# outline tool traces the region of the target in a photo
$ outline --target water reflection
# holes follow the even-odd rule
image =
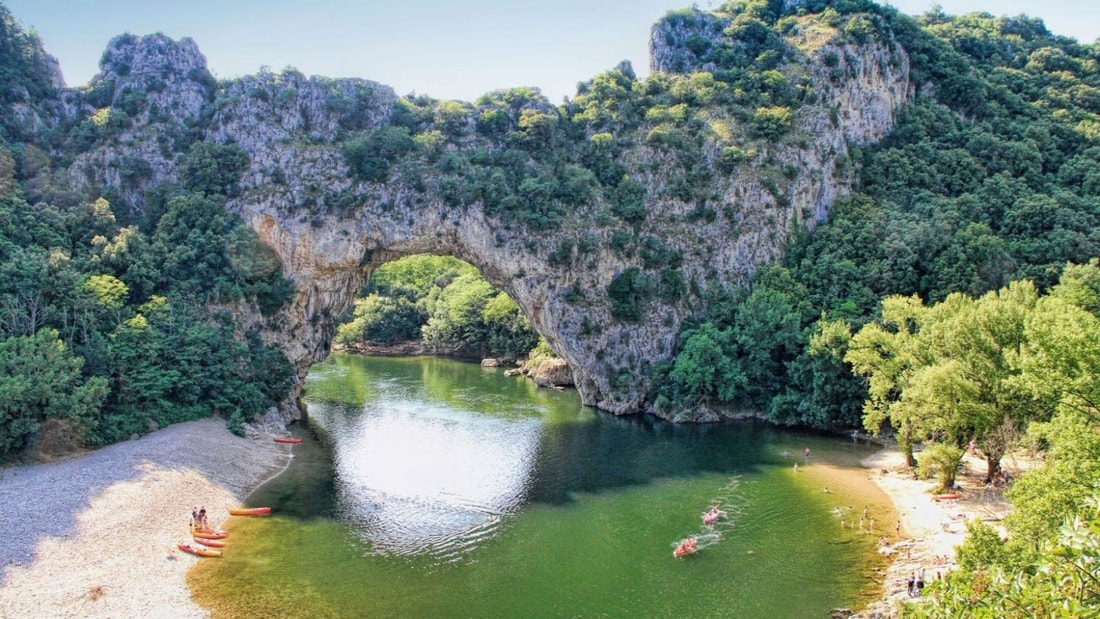
[[[426,553],[452,555],[472,548],[499,524],[503,515],[515,512],[523,504],[539,442],[540,426],[537,420],[503,420],[465,415],[452,410],[408,409],[401,402],[370,405],[358,421],[353,440],[342,443],[337,452],[335,465],[339,480],[338,512],[346,520],[356,524],[355,531],[370,543],[375,552],[391,554]]]
[[[353,533],[368,542],[374,554],[429,554],[445,560],[457,558],[489,537],[505,516],[518,510],[526,500],[543,426],[538,410],[510,405],[507,395],[470,385],[449,375],[457,365],[426,362],[404,363],[396,359],[387,365],[396,370],[380,381],[376,376],[370,389],[359,388],[354,394],[311,393],[311,417],[332,435],[341,437],[335,444],[333,459],[336,479],[336,516],[352,525]],[[331,364],[324,364],[317,377],[331,387],[334,373],[358,374],[358,360],[336,356]],[[361,398],[358,408],[347,401]]]

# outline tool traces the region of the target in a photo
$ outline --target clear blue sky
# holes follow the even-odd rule
[[[215,76],[226,78],[256,73],[263,64],[276,71],[290,65],[309,75],[365,78],[388,84],[400,94],[415,92],[441,98],[473,100],[490,89],[536,85],[555,103],[575,94],[576,84],[616,65],[620,60],[630,60],[640,76],[648,73],[648,37],[650,25],[668,11],[690,5],[686,0],[472,0],[461,1],[417,0],[1,0],[25,27],[38,31],[48,52],[59,59],[68,85],[84,85],[97,72],[99,58],[111,37],[127,32],[138,35],[161,32],[174,38],[189,36],[197,42]],[[1100,1],[939,0],[945,12],[956,15],[982,9],[995,15],[1024,13],[1044,20],[1051,31],[1091,43],[1100,37]],[[934,0],[891,0],[903,13],[920,14],[932,7]],[[696,3],[703,9],[718,2],[703,0]]]

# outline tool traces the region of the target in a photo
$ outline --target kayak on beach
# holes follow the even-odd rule
[[[192,528],[192,537],[207,539],[223,539],[228,536],[228,532],[223,530],[197,529]]]
[[[933,498],[936,501],[956,500],[961,498],[961,494],[957,493],[950,493],[934,495]]]
[[[185,543],[176,544],[180,550],[192,554],[203,557],[222,557],[222,552],[218,550],[214,550],[197,545]]]
[[[301,443],[303,439],[295,437],[274,437],[274,442],[283,443],[293,444],[297,444]]]
[[[270,507],[256,507],[254,508],[232,508],[228,510],[230,515],[241,516],[259,516],[270,515],[272,508]]]
[[[214,539],[198,537],[193,537],[194,541],[199,544],[206,547],[215,548],[221,548],[226,546],[227,542],[222,539]]]

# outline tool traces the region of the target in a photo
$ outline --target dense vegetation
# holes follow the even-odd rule
[[[831,3],[840,14],[855,4],[870,24],[887,24],[910,53],[914,81],[934,96],[923,96],[903,111],[896,129],[878,145],[854,153],[861,173],[856,193],[835,205],[827,222],[790,240],[784,263],[759,271],[751,288],[714,300],[706,314],[682,333],[679,357],[659,369],[657,406],[747,406],[761,410],[777,422],[836,429],[863,425],[861,404],[867,391],[843,360],[848,343],[841,320],[855,329],[881,313],[880,300],[890,295],[916,295],[927,302],[941,301],[954,291],[978,296],[1024,278],[1043,291],[1055,283],[1066,262],[1083,263],[1100,253],[1100,48],[1049,34],[1041,22],[1024,17],[998,18],[982,13],[952,18],[935,9],[915,21],[890,9],[858,3]],[[745,3],[778,30],[788,18],[766,10],[772,3]],[[833,16],[850,24],[857,17]]]
[[[505,293],[495,289],[481,277],[476,268],[455,258],[420,255],[408,257],[383,265],[375,271],[363,294],[356,302],[350,319],[339,328],[336,340],[337,344],[388,344],[421,339],[428,351],[463,358],[503,357],[515,359],[527,354],[538,342],[537,335],[514,301]]]
[[[184,182],[179,186],[159,187],[145,214],[117,208],[102,197],[73,195],[66,191],[46,152],[5,125],[0,140],[0,462],[28,447],[32,438],[41,453],[107,444],[172,423],[220,414],[239,432],[243,422],[282,399],[290,379],[290,367],[281,353],[265,346],[253,336],[238,337],[230,306],[237,302],[254,302],[268,311],[278,308],[292,291],[275,258],[250,230],[224,211],[225,199],[248,160],[239,148],[194,142],[181,156]],[[4,102],[26,103],[52,89],[37,37],[22,32],[5,7],[0,6],[0,70],[5,77]]]
[[[917,616],[952,617],[1091,617],[1100,607],[1100,587],[1095,579],[1100,549],[1100,504],[1096,484],[1100,477],[1100,262],[1067,267],[1059,283],[1042,296],[1031,281],[1019,281],[977,298],[954,292],[941,301],[927,306],[918,297],[891,296],[883,301],[881,315],[852,335],[843,327],[849,343],[846,359],[858,374],[868,376],[869,396],[865,408],[864,426],[876,432],[884,422],[893,426],[903,451],[912,459],[914,442],[924,442],[918,467],[922,474],[938,477],[944,489],[950,486],[967,447],[987,459],[987,482],[1013,482],[1006,494],[1016,508],[1006,519],[1007,539],[979,520],[968,524],[970,535],[958,552],[959,569],[933,585],[931,602],[912,611]],[[1047,464],[1016,479],[1001,474],[1001,458],[1011,450],[1025,447],[1046,452]]]

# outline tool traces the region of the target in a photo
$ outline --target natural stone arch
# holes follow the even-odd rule
[[[385,173],[356,174],[342,150],[348,139],[399,124],[409,107],[388,87],[363,80],[308,78],[294,70],[261,74],[219,84],[210,75],[196,45],[187,38],[177,43],[161,35],[120,37],[111,42],[89,91],[119,107],[134,90],[146,95],[122,132],[79,156],[70,169],[75,183],[93,189],[109,187],[140,211],[147,188],[180,179],[179,154],[165,147],[182,135],[239,147],[250,162],[228,203],[277,255],[297,290],[292,300],[274,316],[263,316],[254,305],[234,307],[244,329],[261,331],[266,341],[282,347],[300,379],[282,409],[286,419],[301,414],[294,404],[310,365],[326,357],[338,319],[377,265],[396,257],[418,253],[451,254],[478,267],[487,280],[510,295],[557,354],[569,363],[584,403],[620,414],[648,409],[649,369],[672,356],[682,321],[702,310],[707,289],[741,287],[758,266],[779,258],[790,229],[824,219],[833,200],[851,190],[852,172],[846,161],[850,146],[876,141],[892,129],[895,111],[911,96],[907,55],[895,42],[882,38],[856,43],[837,33],[800,40],[797,28],[791,34],[794,73],[808,77],[816,94],[791,116],[791,139],[758,139],[733,168],[719,162],[731,136],[752,137],[727,108],[700,108],[697,117],[713,124],[699,146],[671,147],[656,121],[606,128],[598,136],[614,147],[614,161],[645,196],[642,212],[624,221],[613,214],[605,191],[574,205],[550,228],[535,228],[496,210],[490,214],[480,197],[456,202],[447,197],[466,180],[444,166],[445,155],[506,148],[477,129],[485,107],[449,101],[426,106],[435,116],[416,120],[417,138],[433,143],[431,156],[393,157],[381,159]],[[536,167],[560,140],[596,140],[595,128],[578,135],[553,128],[569,111],[528,95],[502,117],[505,129],[524,138],[527,161]],[[722,18],[702,13],[697,20],[666,20],[655,25],[650,47],[654,72],[704,70],[680,47],[694,36],[723,37]],[[685,196],[669,187],[686,183],[679,158],[685,154],[710,173]],[[82,95],[72,92],[61,96],[62,113],[78,120],[97,109]],[[611,284],[624,282],[635,306],[628,316],[616,315]],[[641,284],[659,282],[670,273],[683,292],[661,298]],[[138,159],[146,163],[141,175],[122,175],[126,163]],[[635,246],[630,252],[615,248],[615,235],[628,234]],[[717,419],[711,411],[685,411],[684,419]],[[635,78],[627,65],[612,76],[629,85]],[[565,163],[584,173],[582,161]],[[666,257],[653,262],[646,253]]]

